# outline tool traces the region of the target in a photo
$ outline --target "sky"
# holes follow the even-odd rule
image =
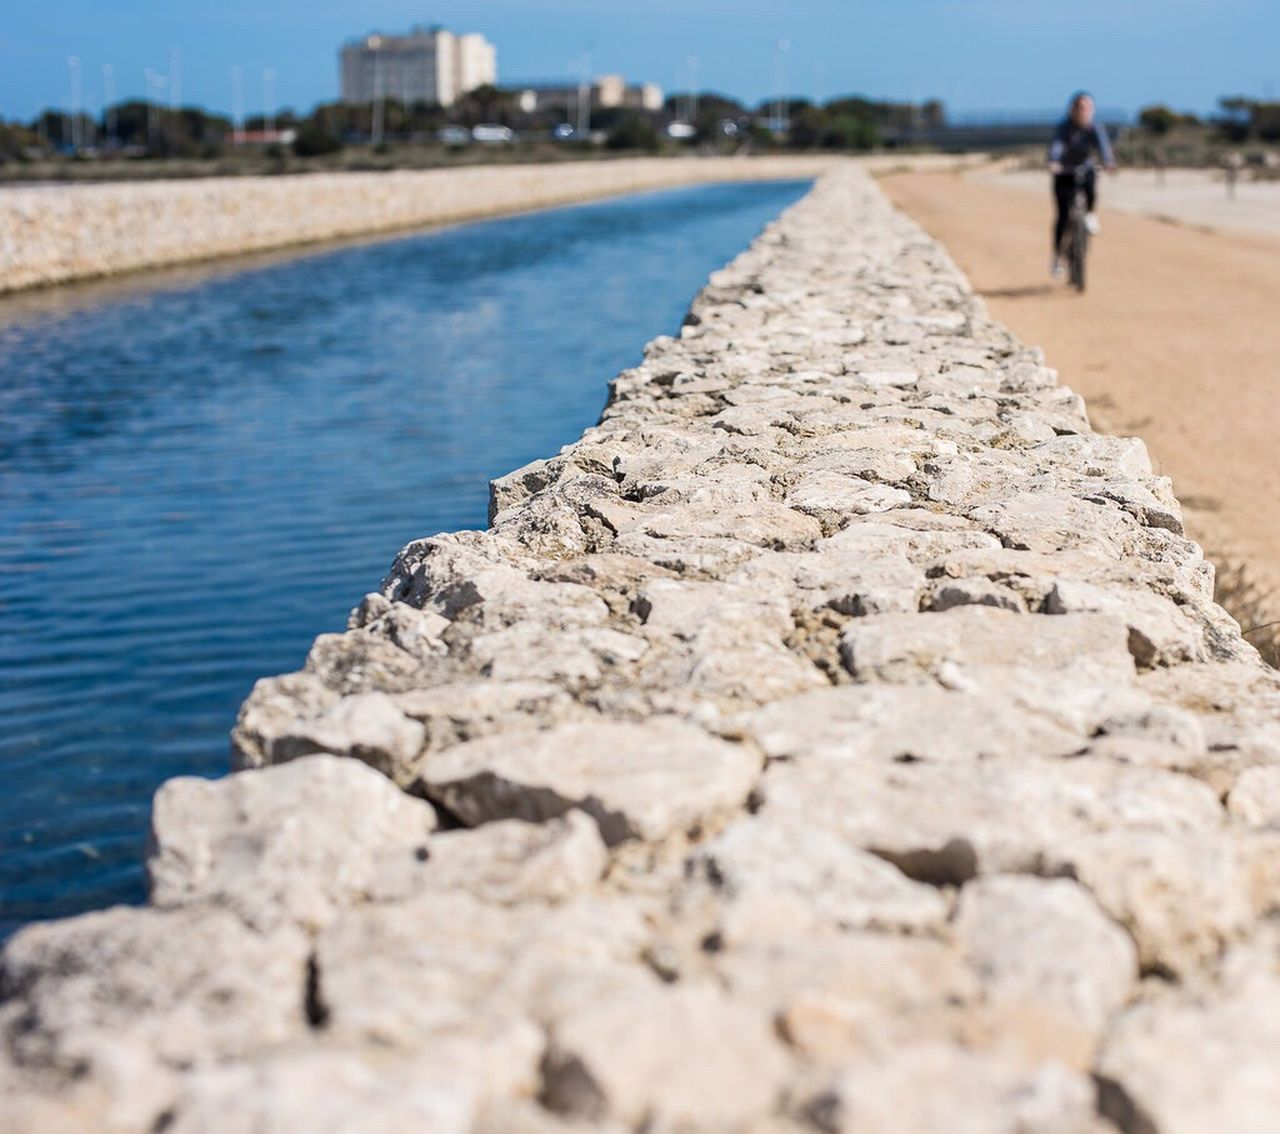
[[[437,23],[458,32],[479,31],[497,46],[499,82],[566,77],[588,51],[593,71],[657,83],[670,92],[691,85],[755,102],[785,93],[823,100],[848,92],[893,99],[940,98],[953,113],[1034,113],[1059,108],[1078,87],[1093,90],[1101,106],[1131,112],[1154,101],[1204,113],[1224,94],[1280,97],[1280,0],[677,0],[361,0],[205,0],[0,0],[0,117],[30,119],[41,107],[72,105],[72,55],[78,58],[83,107],[97,111],[104,98],[103,64],[111,65],[116,98],[146,96],[148,69],[165,77],[177,70],[181,102],[228,113],[233,108],[232,68],[241,68],[244,112],[260,113],[269,94],[275,106],[305,109],[338,96],[337,50],[343,41],[376,30],[395,33],[415,23]]]

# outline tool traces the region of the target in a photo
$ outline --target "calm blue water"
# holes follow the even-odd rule
[[[434,531],[485,526],[488,479],[557,449],[598,418],[608,377],[637,361],[648,338],[676,330],[694,292],[807,186],[795,182],[707,187],[647,194],[333,251],[238,271],[148,280],[149,291],[85,293],[0,303],[0,935],[24,922],[143,898],[142,858],[152,791],[169,775],[224,773],[235,712],[257,676],[298,669],[315,634],[343,627],[347,611],[380,579],[403,543]]]

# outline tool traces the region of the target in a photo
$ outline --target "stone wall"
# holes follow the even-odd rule
[[[701,293],[679,338],[655,339],[640,366],[617,377],[602,421],[574,444],[493,484],[491,530],[438,535],[409,544],[342,633],[319,637],[302,672],[260,681],[234,729],[238,773],[218,782],[174,779],[155,798],[150,907],[111,910],[20,931],[3,951],[0,1084],[19,1130],[530,1132],[1194,1132],[1280,1129],[1280,684],[1211,599],[1213,571],[1182,532],[1178,505],[1138,441],[1094,435],[1078,398],[988,315],[943,251],[889,205],[859,170],[832,172]]]
[[[438,170],[99,184],[0,190],[0,293],[290,246],[452,222],[640,190],[705,182],[813,177],[832,165],[830,158],[770,158],[652,159],[497,165]]]

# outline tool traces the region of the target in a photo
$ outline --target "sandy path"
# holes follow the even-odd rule
[[[1154,170],[1123,170],[1119,178],[1107,179],[1105,189],[1107,207],[1186,225],[1280,236],[1280,181],[1255,181],[1246,170],[1235,188],[1235,196],[1229,198],[1223,172],[1218,170],[1169,170],[1161,177]],[[1045,175],[1038,171],[1020,170],[1000,173],[985,172],[983,177],[999,185],[1026,190],[1043,196]]]
[[[941,240],[998,317],[1026,341],[1041,345],[1064,381],[1086,397],[1095,426],[1114,433],[1139,435],[1147,442],[1158,470],[1172,477],[1191,533],[1217,558],[1243,562],[1260,584],[1280,594],[1280,239],[1268,235],[1206,232],[1119,212],[1103,210],[1104,233],[1092,248],[1090,290],[1082,298],[1048,280],[1050,205],[1047,178],[1041,195],[959,173],[890,174],[881,181],[892,200]]]

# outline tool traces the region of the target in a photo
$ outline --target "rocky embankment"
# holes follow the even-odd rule
[[[318,638],[303,672],[259,682],[233,734],[240,772],[218,782],[175,779],[156,796],[149,908],[121,908],[22,930],[3,951],[0,1083],[16,1130],[607,1132],[1192,1132],[1280,1128],[1280,684],[1211,599],[1212,575],[1139,441],[1094,435],[1079,398],[984,311],[946,255],[852,167],[831,173],[701,293],[679,338],[652,342],[641,365],[617,378],[603,420],[576,443],[493,484],[492,528],[412,542],[341,633]]]
[[[0,293],[299,245],[388,232],[557,205],[628,192],[708,182],[813,177],[832,166],[830,158],[752,158],[652,159],[497,165],[435,170],[75,185],[0,190]]]

